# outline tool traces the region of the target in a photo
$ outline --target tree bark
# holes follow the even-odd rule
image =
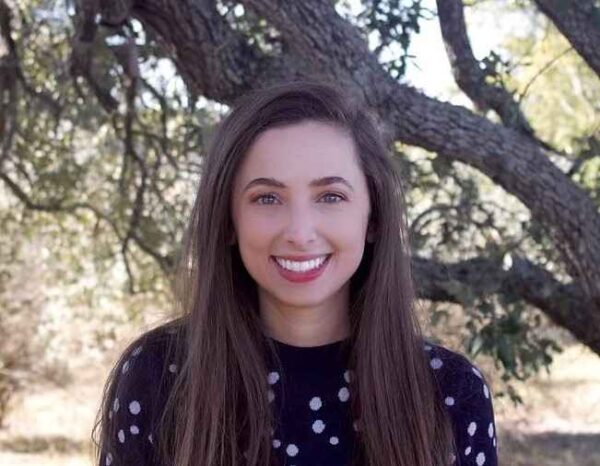
[[[573,46],[590,67],[600,76],[600,10],[594,0],[534,0],[538,7],[555,25]]]
[[[242,34],[232,29],[216,10],[212,1],[172,0],[132,1],[130,14],[136,17],[159,37],[190,89],[195,93],[230,105],[243,92],[278,80],[317,75],[339,83],[359,94],[388,123],[396,139],[428,150],[475,167],[524,203],[534,218],[544,225],[553,237],[573,279],[572,300],[566,308],[559,309],[548,300],[536,298],[524,286],[521,290],[525,299],[530,299],[555,320],[575,334],[600,355],[600,339],[586,332],[581,323],[589,322],[591,328],[600,329],[600,216],[597,208],[588,195],[555,166],[539,144],[515,130],[492,122],[466,109],[430,98],[395,80],[381,67],[356,28],[338,15],[329,0],[307,0],[283,3],[276,0],[242,0],[242,4],[264,18],[280,32],[284,48],[281,54],[267,55],[248,43]],[[587,36],[596,41],[596,51],[588,54],[593,57],[600,48],[600,41],[591,33]],[[115,1],[105,0],[104,11],[111,11],[110,4]]]
[[[520,110],[517,103],[505,88],[487,83],[485,74],[476,58],[474,57],[466,28],[462,0],[437,0],[437,6],[440,28],[455,81],[459,87],[473,102],[480,111],[494,110],[501,119],[505,126],[516,129],[525,134],[533,134],[533,130]]]
[[[395,81],[379,65],[354,27],[338,15],[330,2],[315,0],[291,3],[284,8],[278,7],[277,0],[246,0],[242,2],[265,18],[279,30],[289,45],[291,53],[304,62],[312,62],[317,70],[329,69],[329,77],[347,83],[364,96],[367,100],[393,128],[397,140],[421,147],[477,168],[510,193],[516,196],[530,209],[532,216],[545,226],[561,247],[565,261],[573,278],[578,281],[588,302],[585,311],[600,313],[600,216],[597,208],[589,196],[562,173],[550,160],[539,145],[514,130],[491,122],[464,108],[435,100]]]
[[[508,296],[518,296],[528,304],[539,309],[557,325],[570,331],[576,339],[599,354],[600,338],[597,330],[600,323],[600,313],[579,312],[586,305],[582,291],[574,284],[565,285],[558,281],[547,271],[524,258],[512,256],[513,264],[509,270],[504,270],[500,261],[479,258],[451,264],[443,264],[429,259],[415,258],[412,267],[415,282],[419,284],[417,291],[420,298],[435,301],[462,303],[459,294],[453,292],[452,282],[459,283],[461,288],[468,288],[477,296],[484,296],[492,293]]]

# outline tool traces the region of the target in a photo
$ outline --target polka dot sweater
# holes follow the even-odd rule
[[[314,347],[297,347],[273,340],[281,365],[268,358],[267,394],[277,421],[272,431],[272,450],[281,465],[292,466],[350,466],[359,425],[350,416],[350,382],[354,374],[346,366],[346,354],[341,341]],[[154,458],[157,434],[156,427],[169,388],[169,379],[174,380],[179,365],[172,361],[165,361],[165,351],[157,342],[150,344],[139,344],[128,356],[119,369],[114,398],[109,416],[116,438],[113,451],[103,451],[100,458],[100,466],[160,466]],[[497,466],[497,442],[491,392],[481,371],[463,356],[439,345],[430,343],[424,345],[433,372],[440,387],[445,407],[450,415],[457,448],[449,463],[459,466]]]

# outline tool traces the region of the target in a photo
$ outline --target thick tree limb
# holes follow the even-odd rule
[[[505,88],[487,83],[485,74],[473,54],[466,28],[462,0],[437,0],[437,5],[440,28],[455,81],[459,87],[473,102],[480,111],[494,110],[501,119],[505,126],[513,128],[525,134],[534,134],[532,129],[513,97]]]
[[[16,52],[16,47],[11,36],[11,24],[12,16],[11,11],[4,1],[0,0],[0,139],[1,143],[0,162],[0,169],[1,171],[2,162],[7,158],[9,149],[17,126],[16,113],[15,109],[18,97],[17,79],[18,73],[18,58]]]
[[[534,0],[538,7],[555,25],[573,46],[584,60],[600,78],[600,9],[594,0],[578,0],[574,1],[564,0]]]
[[[335,81],[364,96],[366,100],[392,127],[396,139],[428,150],[475,167],[522,201],[530,210],[533,217],[548,229],[563,252],[564,259],[586,305],[571,306],[569,319],[564,319],[565,328],[579,332],[570,322],[596,321],[600,308],[600,216],[597,208],[586,193],[568,179],[549,159],[538,144],[515,130],[491,122],[463,108],[429,98],[391,78],[381,67],[356,28],[338,15],[330,1],[309,0],[282,3],[275,0],[242,0],[243,5],[265,18],[280,32],[285,52],[276,56],[265,56],[239,33],[232,30],[223,18],[215,11],[213,2],[184,0],[147,0],[134,2],[131,13],[157,34],[191,90],[198,94],[230,105],[244,91],[279,80],[310,75],[319,75]],[[549,302],[540,301],[540,305],[551,306]]]
[[[413,258],[413,267],[414,281],[419,284],[417,290],[420,298],[429,300],[461,303],[460,297],[451,292],[450,282],[457,282],[461,287],[470,288],[475,295],[482,296],[494,293],[509,296],[518,295],[527,303],[543,311],[554,323],[569,330],[580,341],[588,346],[600,355],[600,336],[597,331],[600,325],[600,314],[596,313],[584,314],[579,311],[585,304],[582,291],[576,284],[565,285],[555,280],[551,273],[523,258],[513,256],[513,266],[508,270],[504,270],[500,261],[478,258],[457,263],[447,264],[421,258]]]
[[[8,158],[13,139],[18,127],[18,123],[16,107],[22,90],[42,102],[57,118],[60,113],[62,107],[48,92],[41,90],[36,90],[27,80],[23,72],[16,44],[12,36],[12,27],[13,13],[8,5],[4,0],[0,0],[0,146],[0,170],[4,160]]]
[[[171,4],[156,1],[136,2],[131,13],[154,32],[156,37],[173,59],[182,77],[193,95],[202,95],[213,100],[230,104],[242,93],[255,87],[259,83],[275,82],[282,77],[294,78],[307,75],[297,63],[289,62],[290,56],[274,57],[266,56],[254,46],[250,45],[241,33],[232,29],[216,9],[214,2],[182,0]]]
[[[592,309],[600,310],[600,218],[597,208],[589,196],[570,180],[554,165],[535,142],[510,128],[495,124],[463,108],[432,99],[407,86],[400,85],[381,68],[354,27],[338,15],[330,2],[315,0],[296,2],[284,8],[279,8],[276,0],[245,0],[244,3],[266,18],[278,29],[289,45],[290,51],[301,62],[314,64],[313,69],[328,69],[330,78],[347,83],[364,96],[386,121],[394,125],[396,138],[404,142],[421,147],[475,167],[522,201],[530,210],[533,217],[546,227],[558,243],[564,247],[564,259],[574,280],[579,280]]]
[[[77,13],[75,23],[75,35],[72,41],[72,50],[70,60],[70,70],[73,77],[81,76],[87,81],[100,103],[107,112],[113,112],[118,106],[118,102],[110,93],[110,89],[105,89],[97,80],[93,68],[93,55],[92,50],[97,29],[96,18],[100,11],[100,0],[86,0],[76,2],[76,9]],[[122,1],[113,2],[116,10],[121,12],[123,3]]]

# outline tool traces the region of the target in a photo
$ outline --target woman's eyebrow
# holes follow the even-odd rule
[[[327,186],[331,184],[340,183],[344,184],[354,191],[353,187],[347,180],[342,177],[338,176],[327,176],[312,180],[309,184],[309,186],[314,187],[320,187]],[[261,185],[269,186],[271,187],[286,188],[286,185],[280,181],[270,177],[261,177],[253,180],[248,183],[244,189],[243,192],[254,186]]]

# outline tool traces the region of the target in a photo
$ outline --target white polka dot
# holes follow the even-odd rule
[[[465,456],[466,456],[470,455],[471,451],[471,446],[468,446],[465,450]]]
[[[437,369],[441,368],[443,364],[442,360],[436,357],[436,358],[431,359],[430,364],[433,369]]]
[[[269,389],[267,393],[268,397],[268,400],[270,404],[274,399],[275,397],[275,392],[274,394],[273,390]]]
[[[476,459],[476,463],[478,466],[482,466],[485,462],[485,456],[484,452],[481,452],[477,454]]]
[[[482,375],[481,374],[477,368],[473,367],[471,367],[472,370],[475,375],[481,379],[483,379]]]
[[[292,456],[292,457],[297,455],[299,451],[298,447],[294,444],[288,444],[287,448],[286,446],[286,451],[287,455]]]
[[[129,405],[129,410],[131,413],[132,414],[136,415],[140,413],[141,409],[140,403],[137,401],[132,401]]]
[[[309,405],[311,409],[311,410],[316,411],[320,409],[322,405],[322,402],[320,397],[315,396],[310,400]]]
[[[489,391],[487,385],[484,384],[483,387],[483,392],[486,399],[489,398]]]
[[[432,347],[430,345],[426,344],[425,343],[424,348],[427,351],[431,351]]]
[[[470,436],[473,436],[475,433],[477,426],[475,422],[471,422],[469,425],[467,430]]]
[[[453,397],[449,396],[445,398],[445,404],[448,406],[453,406],[455,403],[455,401]]]
[[[139,355],[140,354],[142,350],[142,346],[139,346],[133,350],[132,355],[135,356]]]
[[[489,438],[493,438],[494,430],[493,424],[491,421],[488,427],[488,434]]]
[[[493,446],[496,447],[496,439],[494,436],[493,441]]]
[[[451,464],[455,463],[456,459],[456,457],[453,452],[452,454],[451,452],[450,457],[450,462]]]
[[[136,435],[140,433],[138,426],[134,425],[132,425],[131,424],[130,429],[131,434]]]
[[[345,402],[348,400],[350,395],[347,387],[343,387],[339,390],[338,395],[338,399],[339,397],[340,401]]]
[[[152,434],[149,434],[148,437],[149,442],[152,444],[153,442],[153,438]]]
[[[175,373],[177,370],[177,365],[173,364],[170,364],[169,366],[169,370],[171,373]]]
[[[335,445],[339,444],[339,440],[338,437],[334,436],[331,436],[329,440],[330,444]]]
[[[126,373],[129,368],[129,360],[128,360],[126,361],[125,361],[122,367],[122,373]]]
[[[350,370],[346,370],[343,376],[346,383],[350,383],[351,377],[351,372]]]
[[[278,448],[280,447],[281,443],[281,441],[277,439],[273,439],[272,443],[273,447],[277,449]]]
[[[110,466],[112,464],[113,458],[112,454],[110,453],[109,452],[106,456],[106,460],[105,462],[106,466]]]
[[[271,385],[277,383],[280,378],[280,376],[278,372],[270,372],[268,375],[268,383]]]
[[[123,430],[122,429],[118,431],[118,438],[121,443],[124,443],[125,441],[125,435]]]
[[[318,434],[322,433],[325,427],[325,425],[323,421],[321,420],[317,420],[313,422],[312,426],[312,430],[316,433]]]
[[[113,404],[113,408],[114,412],[117,412],[119,409],[120,404],[119,403],[119,399],[117,398],[116,397]]]

